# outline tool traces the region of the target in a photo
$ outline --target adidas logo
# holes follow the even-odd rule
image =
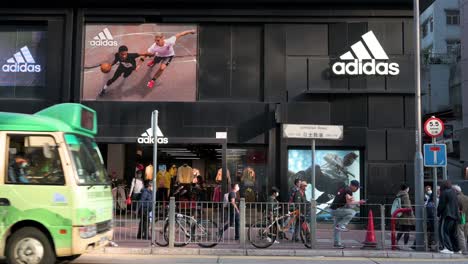
[[[154,138],[152,128],[148,128],[145,132],[141,134],[141,135],[137,140],[138,143],[141,144],[154,144]],[[168,144],[168,138],[164,136],[162,132],[158,126],[157,128],[157,143],[160,144]]]
[[[117,41],[115,41],[111,33],[108,28],[104,28],[103,31],[102,31],[91,40],[90,43],[91,46],[116,46],[118,45]]]
[[[10,58],[6,61],[7,63],[2,66],[2,71],[5,72],[28,72],[32,73],[37,72],[41,72],[41,65],[36,64],[36,63],[27,46],[25,46],[20,49],[20,51],[16,53]]]
[[[337,75],[377,75],[398,75],[400,71],[398,63],[394,63],[382,62],[382,60],[389,60],[389,58],[379,42],[373,32],[369,30],[366,34],[362,35],[362,41],[357,42],[351,46],[351,50],[340,56],[341,61],[350,61],[348,62],[337,62],[332,65],[332,71]]]

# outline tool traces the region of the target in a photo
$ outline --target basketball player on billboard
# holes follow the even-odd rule
[[[99,93],[100,98],[106,93],[106,89],[114,82],[123,74],[123,78],[127,78],[133,71],[138,69],[141,64],[144,61],[144,57],[153,55],[149,53],[128,53],[128,47],[124,45],[119,47],[117,54],[116,52],[112,64],[105,63],[101,64],[101,72],[108,73],[113,65],[120,63],[116,70],[112,78],[108,80],[104,86]],[[140,56],[140,61],[138,67],[136,60]]]
[[[152,54],[154,56],[153,60],[147,64],[150,68],[159,63],[159,67],[152,79],[148,82],[147,87],[149,88],[153,88],[156,80],[160,77],[166,68],[170,63],[175,55],[174,48],[176,42],[179,38],[189,34],[194,34],[197,32],[194,30],[189,30],[178,33],[170,38],[166,39],[163,33],[155,33],[155,43],[148,49],[148,53]]]

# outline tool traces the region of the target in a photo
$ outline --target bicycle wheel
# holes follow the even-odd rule
[[[253,224],[249,227],[248,236],[249,241],[254,247],[259,248],[268,248],[273,244],[277,237],[277,230],[276,223],[269,223],[265,221],[261,221]]]
[[[180,221],[175,221],[174,234],[174,246],[177,247],[181,247],[185,246],[189,243],[191,239],[190,232],[190,226],[186,223],[187,222],[182,220]],[[168,244],[169,238],[169,221],[166,221],[164,228],[164,237]]]
[[[310,248],[312,247],[312,239],[310,230],[309,225],[307,222],[303,222],[301,225],[301,229],[300,236],[303,243],[305,247]]]
[[[197,225],[196,224],[195,233],[195,237],[197,241],[199,246],[205,248],[210,248],[216,246],[218,243],[218,227],[216,222],[213,222],[209,220],[205,220],[207,221],[201,221],[201,223]]]
[[[160,219],[156,221],[155,226],[155,243],[160,246],[163,247],[169,246],[168,245],[168,240],[165,234],[165,229],[166,221],[168,224],[168,220],[162,219]]]

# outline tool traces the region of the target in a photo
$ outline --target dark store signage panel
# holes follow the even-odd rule
[[[197,25],[191,24],[114,24],[104,25],[89,24],[85,26],[84,61],[82,88],[82,100],[143,101],[160,101],[171,102],[180,101],[189,102],[196,101],[197,52],[198,48],[197,39],[198,34]],[[160,68],[164,68],[160,75],[158,72]],[[105,92],[101,92],[106,84]]]
[[[16,26],[0,26],[0,87],[12,87],[21,86],[30,87],[45,86],[46,72],[47,40],[47,33],[44,27]]]

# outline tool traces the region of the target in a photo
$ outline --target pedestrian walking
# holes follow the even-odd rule
[[[404,237],[404,245],[406,246],[409,241],[409,233],[413,228],[415,223],[415,219],[413,211],[403,213],[398,217],[397,222],[398,229],[397,238],[397,245],[402,236]],[[409,187],[405,184],[400,184],[400,190],[396,196],[400,200],[401,204],[401,208],[412,208],[410,199],[409,194]]]
[[[332,215],[334,219],[334,247],[342,249],[344,246],[341,241],[341,232],[349,231],[346,227],[357,212],[353,209],[355,206],[364,204],[365,200],[355,201],[353,197],[353,193],[359,190],[361,184],[356,180],[352,180],[348,187],[340,188],[336,194],[334,199],[330,207],[332,211]]]
[[[240,222],[240,211],[238,206],[239,202],[239,200],[237,196],[237,191],[238,193],[240,189],[238,184],[231,184],[231,189],[228,195],[228,211],[227,213],[228,219],[222,228],[220,228],[218,235],[219,240],[221,240],[224,232],[225,231],[231,226],[234,224],[235,226],[235,240],[239,240],[240,234],[239,236]]]
[[[300,181],[300,186],[299,188],[296,192],[294,196],[294,207],[296,211],[297,209],[299,213],[297,216],[294,227],[293,241],[296,242],[300,241],[299,237],[300,231],[300,226],[301,224],[304,220],[304,216],[306,212],[308,206],[306,206],[307,202],[305,191],[307,187],[307,182],[305,181]]]
[[[466,218],[468,215],[468,196],[464,195],[459,185],[453,185],[452,187],[455,191],[457,195],[458,205],[459,203],[460,216],[460,220],[458,224],[457,237],[458,235],[458,243],[461,251],[463,255],[468,255],[467,246],[467,240],[466,240],[468,233],[468,225],[466,222]]]
[[[459,251],[459,247],[457,238],[458,222],[460,218],[459,215],[459,206],[457,197],[455,192],[452,188],[452,184],[448,179],[442,183],[440,190],[440,199],[439,204],[437,210],[437,215],[440,221],[439,228],[440,245],[443,246],[443,250],[441,250],[441,253],[451,253]]]
[[[152,205],[153,189],[152,182],[148,181],[145,181],[144,186],[145,184],[145,187],[142,192],[140,201],[140,205],[138,209],[138,214],[140,218],[139,227],[137,237],[139,239],[149,239],[151,234],[149,231],[148,226],[149,220],[149,216],[152,211]]]

